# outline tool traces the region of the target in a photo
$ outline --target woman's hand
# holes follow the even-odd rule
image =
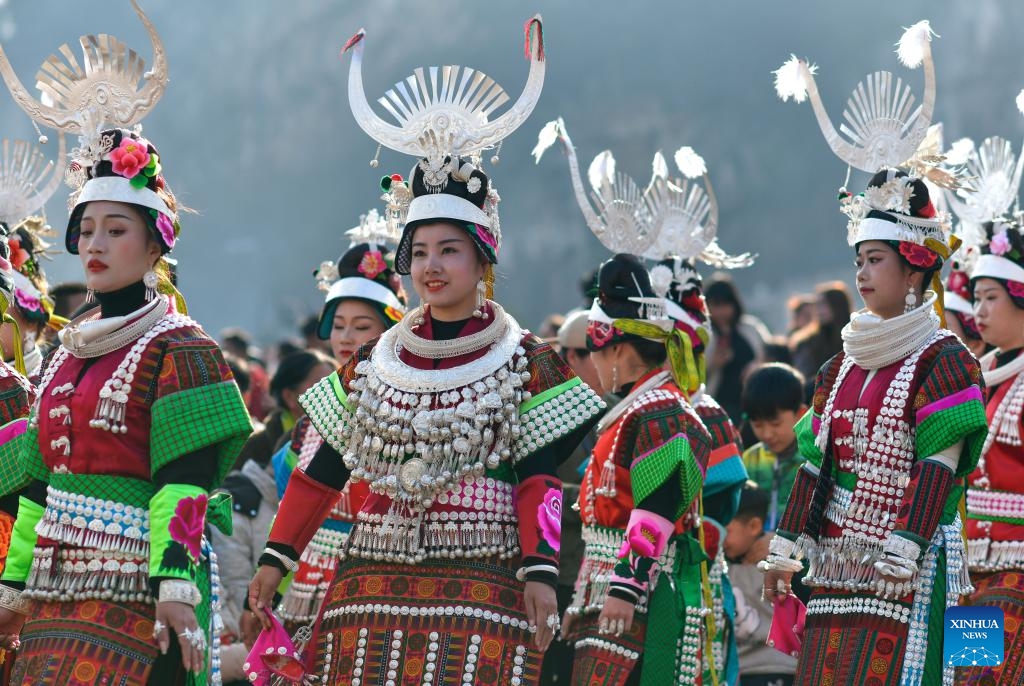
[[[239,619],[239,637],[247,649],[251,650],[263,627],[256,613],[249,610],[244,610]]]
[[[631,628],[636,604],[613,596],[607,596],[598,623],[598,629],[600,634],[610,634],[617,637],[629,632]]]
[[[764,582],[762,594],[764,600],[770,601],[777,597],[784,597],[790,594],[792,590],[792,582],[793,572],[778,570],[770,570],[765,572],[764,577]]]
[[[26,619],[25,615],[6,608],[0,608],[0,647],[10,650],[14,650],[18,648],[20,644],[19,635]]]
[[[550,585],[541,582],[526,581],[524,591],[524,598],[529,625],[536,628],[534,639],[537,649],[542,652],[547,650],[553,638],[558,625],[559,616],[555,591]]]
[[[199,628],[193,607],[185,603],[170,601],[163,601],[156,604],[156,621],[154,625],[154,635],[162,654],[166,654],[170,646],[171,636],[176,636],[181,649],[183,667],[188,671],[196,673],[204,671],[206,667],[206,652],[207,644],[205,632]]]
[[[270,619],[266,611],[272,611],[274,595],[284,576],[281,570],[271,565],[262,565],[257,570],[249,585],[248,599],[250,608],[265,629],[269,630],[271,626]]]

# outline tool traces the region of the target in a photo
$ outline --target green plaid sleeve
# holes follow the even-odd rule
[[[17,492],[29,484],[32,478],[27,471],[22,455],[26,448],[26,437],[29,437],[27,417],[7,423],[0,430],[0,485],[0,496],[5,496]],[[37,432],[33,431],[30,438],[34,439]]]
[[[150,433],[151,469],[154,474],[174,460],[208,446],[217,446],[218,468],[214,484],[219,484],[233,463],[252,430],[252,425],[241,394],[216,344],[208,339],[193,339],[185,341],[170,341],[162,362],[157,387],[157,396],[152,408],[152,420]]]

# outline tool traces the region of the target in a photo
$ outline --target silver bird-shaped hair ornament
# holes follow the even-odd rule
[[[352,58],[349,74],[348,93],[351,109],[359,126],[382,146],[426,160],[429,167],[440,170],[448,158],[473,157],[497,145],[520,126],[533,111],[542,90],[546,66],[544,53],[541,16],[536,15],[526,23],[526,55],[530,62],[529,76],[521,95],[505,112],[492,119],[495,113],[511,99],[503,88],[485,73],[472,68],[453,65],[415,69],[411,75],[398,82],[376,102],[396,121],[390,124],[377,114],[368,102],[363,85],[362,66],[366,35],[362,28],[344,45],[342,53],[351,52]]]
[[[933,116],[936,95],[934,66],[930,46],[933,33],[927,20],[916,23],[906,30],[897,44],[897,53],[901,63],[912,69],[923,66],[925,79],[924,95],[921,104],[915,108],[916,99],[908,85],[888,71],[876,71],[859,83],[848,100],[843,113],[844,121],[837,131],[823,104],[815,82],[816,66],[794,56],[774,73],[777,94],[785,101],[792,97],[795,102],[802,102],[809,97],[820,128],[832,151],[850,166],[869,173],[896,166],[911,158],[926,135]]]
[[[79,40],[82,51],[82,63],[78,61],[71,47],[65,44],[45,61],[36,76],[41,97],[37,99],[22,84],[4,51],[0,46],[0,72],[16,102],[37,124],[80,136],[80,144],[71,154],[72,160],[88,162],[101,159],[104,152],[100,134],[105,128],[135,128],[163,96],[168,79],[168,67],[163,44],[155,28],[135,0],[130,1],[150,38],[153,52],[153,69],[146,71],[145,62],[137,53],[115,37],[105,34],[81,36]]]

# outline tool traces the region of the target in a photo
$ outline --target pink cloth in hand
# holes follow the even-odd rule
[[[257,686],[269,686],[273,677],[281,677],[289,683],[299,684],[303,682],[305,671],[301,656],[295,648],[289,635],[280,622],[270,611],[266,610],[272,626],[269,630],[264,629],[257,638],[242,667],[249,681]]]
[[[767,645],[794,657],[798,656],[801,649],[805,625],[806,607],[800,599],[793,595],[788,595],[780,599],[777,596],[773,602],[773,613],[772,622],[768,634]]]

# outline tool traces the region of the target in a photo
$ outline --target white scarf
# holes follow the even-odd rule
[[[857,366],[869,370],[875,370],[888,366],[906,358],[925,344],[939,328],[939,318],[934,308],[937,296],[933,291],[926,291],[924,303],[908,313],[889,319],[883,319],[865,309],[852,314],[850,322],[841,330],[845,352]]]

